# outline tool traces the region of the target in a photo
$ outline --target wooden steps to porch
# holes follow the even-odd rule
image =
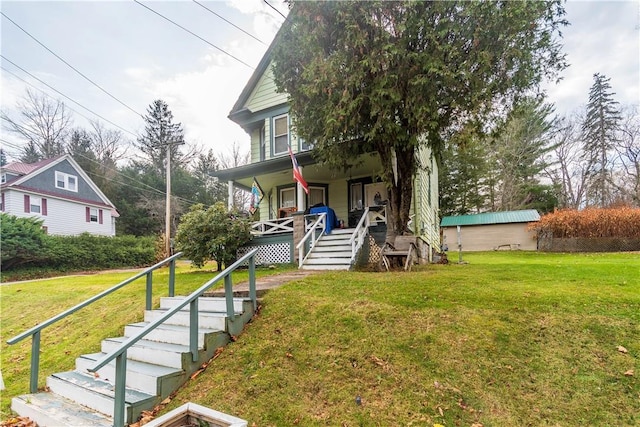
[[[307,270],[348,270],[351,268],[353,256],[352,251],[352,246],[350,242],[354,229],[333,229],[330,234],[321,237],[310,251],[308,256],[301,268]]]

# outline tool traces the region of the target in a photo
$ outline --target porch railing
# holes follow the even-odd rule
[[[371,225],[370,222],[369,208],[367,207],[364,212],[353,233],[350,239],[350,243],[352,248],[351,262],[354,262],[357,254],[364,244],[365,239],[368,233],[369,226]]]
[[[301,267],[311,251],[313,247],[323,234],[325,230],[327,214],[325,213],[316,214],[318,218],[307,227],[307,231],[305,235],[296,246],[298,253],[299,267]],[[305,254],[304,252],[308,241],[309,243],[309,251]]]
[[[288,217],[284,218],[263,221],[259,221],[252,224],[251,229],[251,233],[256,236],[260,236],[278,234],[282,233],[293,232],[293,217]]]
[[[152,310],[152,294],[153,271],[169,263],[170,268],[169,273],[168,293],[170,297],[174,296],[175,280],[175,261],[183,254],[180,252],[142,271],[112,287],[41,323],[7,341],[9,345],[15,344],[30,336],[32,337],[31,361],[30,376],[30,393],[36,393],[38,388],[39,361],[40,353],[40,336],[42,330],[75,312],[110,294],[141,277],[146,276],[146,310]]]
[[[224,283],[227,317],[231,323],[235,318],[231,273],[248,261],[249,265],[249,297],[253,304],[254,311],[257,307],[257,299],[255,282],[255,256],[258,251],[257,248],[249,252],[199,288],[159,318],[150,323],[137,334],[130,337],[118,347],[101,358],[89,371],[95,372],[110,362],[115,359],[114,412],[114,427],[124,426],[125,414],[125,393],[127,350],[137,342],[186,306],[189,305],[190,315],[190,342],[189,346],[193,362],[197,361],[198,355],[198,299],[214,284],[223,279]]]

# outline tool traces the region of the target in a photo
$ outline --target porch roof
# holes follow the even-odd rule
[[[233,168],[215,171],[210,171],[210,175],[224,181],[232,180],[236,181],[261,175],[284,171],[292,169],[292,163],[290,155],[286,155],[275,158],[259,162],[247,164]],[[301,166],[311,165],[316,163],[310,151],[295,153],[297,162]]]

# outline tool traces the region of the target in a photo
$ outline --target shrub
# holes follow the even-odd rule
[[[112,268],[148,266],[154,263],[154,237],[117,236],[113,237],[103,236],[96,236],[86,233],[76,236],[53,236],[45,235],[42,229],[42,221],[31,218],[18,218],[2,214],[2,272],[13,270],[19,267],[32,272],[37,269],[59,271],[98,270]]]
[[[531,225],[530,228],[535,230],[538,236],[549,236],[557,238],[607,238],[611,237],[626,238],[640,238],[640,209],[627,207],[599,209],[591,208],[580,211],[574,210],[561,210],[542,216],[539,222]]]
[[[35,218],[19,218],[15,216],[3,213],[0,213],[0,223],[1,261],[0,268],[3,270],[14,268],[20,265],[31,263],[46,258],[46,243],[47,237],[42,227],[43,221]]]
[[[228,211],[223,203],[219,202],[205,210],[203,204],[194,205],[190,211],[182,217],[181,222],[178,228],[175,241],[178,250],[184,252],[185,257],[191,260],[195,266],[201,267],[207,261],[211,259],[216,260],[219,271],[223,264],[227,266],[236,259],[237,249],[250,240],[251,236],[250,232],[251,218],[244,216],[236,211]]]

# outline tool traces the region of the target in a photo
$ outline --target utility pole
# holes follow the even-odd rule
[[[170,211],[171,183],[171,171],[170,164],[171,152],[171,148],[172,144],[167,144],[166,163],[166,206],[165,225],[166,229],[165,238],[165,248],[167,256],[171,256],[171,230]]]

